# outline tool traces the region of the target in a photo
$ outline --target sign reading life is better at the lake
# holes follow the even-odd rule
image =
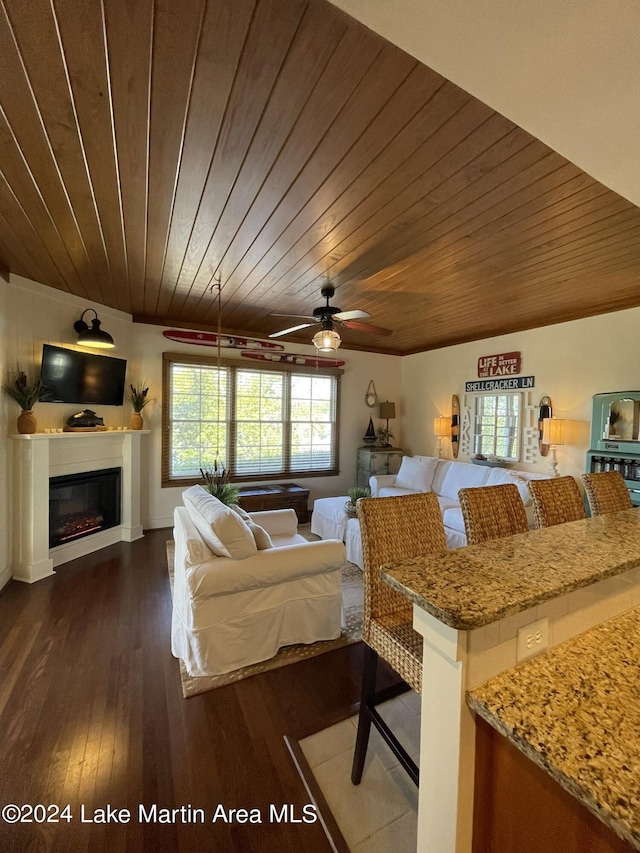
[[[514,376],[520,373],[521,365],[521,352],[510,352],[506,353],[484,356],[478,358],[478,378],[487,378],[503,376]]]

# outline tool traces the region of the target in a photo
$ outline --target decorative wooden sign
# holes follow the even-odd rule
[[[521,389],[532,389],[535,384],[535,376],[519,376],[521,377],[485,379],[475,381],[469,381],[465,383],[465,393],[473,393],[493,391],[515,391]]]
[[[503,376],[514,376],[520,373],[521,367],[521,352],[504,353],[479,357],[478,361],[477,372],[478,378],[487,378]]]

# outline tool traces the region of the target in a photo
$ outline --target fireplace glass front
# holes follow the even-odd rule
[[[119,525],[121,508],[121,468],[111,468],[97,471],[50,478],[49,483],[49,542],[52,547]]]

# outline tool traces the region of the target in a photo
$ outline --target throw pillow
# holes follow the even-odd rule
[[[262,527],[253,521],[249,513],[238,505],[230,507],[246,524],[251,532],[258,550],[266,550],[274,547],[269,533]]]
[[[242,508],[239,504],[235,504],[230,508],[247,524],[251,519],[251,518],[248,512]]]
[[[274,547],[273,543],[269,534],[264,528],[251,520],[247,522],[247,524],[253,536],[258,551],[270,549]]]
[[[192,521],[205,542],[214,554],[238,560],[253,556],[257,551],[254,537],[247,525],[232,509],[223,504],[200,486],[193,486],[185,491],[182,496],[186,508]]]
[[[427,492],[431,491],[434,476],[438,462],[438,458],[421,456],[411,457],[406,456],[402,458],[401,465],[394,484],[395,488],[401,488],[415,492]]]

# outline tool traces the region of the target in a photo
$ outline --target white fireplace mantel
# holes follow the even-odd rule
[[[53,574],[54,567],[120,541],[133,541],[142,537],[140,488],[141,476],[141,436],[150,431],[111,430],[92,433],[86,432],[39,433],[31,435],[14,435],[14,498],[13,579],[32,583]],[[59,476],[100,470],[120,466],[122,474],[121,524],[117,526],[49,549],[49,478]]]

